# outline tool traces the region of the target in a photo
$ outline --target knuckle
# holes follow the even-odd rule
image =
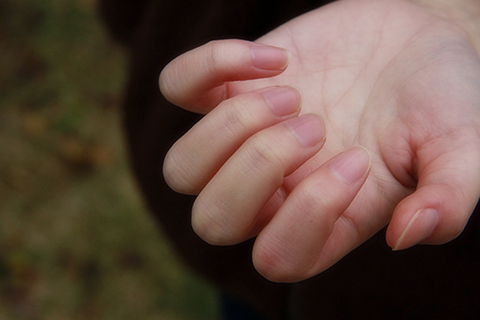
[[[220,201],[216,202],[211,199],[199,196],[194,203],[192,210],[192,227],[196,234],[206,242],[212,245],[231,245],[236,244],[242,241],[242,234],[239,234],[238,229],[234,228],[235,224],[231,217],[227,217],[224,213],[226,212],[225,204]]]
[[[450,215],[450,221],[446,224],[445,225],[445,229],[443,237],[442,237],[444,241],[442,242],[448,242],[455,239],[461,235],[464,230],[466,225],[468,221],[468,217],[467,217],[462,213],[463,214],[457,213],[453,213]]]
[[[350,231],[350,235],[354,238],[356,243],[363,241],[361,240],[367,238],[362,232],[358,222],[356,221],[354,217],[350,217],[350,216],[346,214],[341,214],[336,223],[341,224],[348,230]]]
[[[229,75],[230,72],[237,69],[237,67],[244,63],[247,56],[246,54],[248,46],[243,41],[235,40],[212,40],[206,44],[205,54],[208,56],[203,60],[206,62],[204,66],[209,68],[208,72],[218,75],[219,74]]]
[[[255,114],[253,111],[251,106],[256,106],[259,104],[256,99],[249,95],[247,96],[242,95],[228,100],[229,105],[228,108],[224,108],[221,119],[219,122],[221,127],[230,130],[235,133],[240,132],[250,132],[256,125],[259,120],[259,114],[258,107]]]
[[[204,65],[209,67],[210,72],[216,73],[214,72],[220,70],[225,66],[226,58],[225,60],[226,55],[225,48],[222,41],[214,40],[207,43],[208,51],[208,55],[206,61],[208,62]]]
[[[295,278],[295,272],[289,267],[289,263],[280,255],[272,250],[268,250],[265,248],[256,251],[253,257],[253,262],[256,269],[260,274],[269,280],[275,282],[288,282],[294,278]]]
[[[158,83],[160,91],[164,98],[168,101],[174,104],[180,105],[183,101],[183,94],[180,94],[178,89],[180,86],[178,85],[179,81],[178,75],[175,71],[176,69],[175,64],[176,63],[172,62],[166,66],[162,71],[158,79]]]
[[[297,206],[301,212],[309,213],[323,211],[327,209],[332,207],[333,199],[329,197],[324,196],[326,192],[323,192],[315,181],[308,180],[304,183],[298,186],[296,191],[297,193],[296,200],[297,198]]]
[[[444,227],[444,234],[443,238],[448,242],[458,237],[463,231],[474,209],[469,207],[468,197],[461,188],[454,185],[443,184],[437,187],[439,188],[437,197],[439,202],[435,207],[443,208],[443,213],[439,213],[444,217],[445,222],[443,223]]]
[[[274,138],[269,136],[268,137],[256,135],[247,140],[246,164],[250,167],[248,168],[252,170],[264,172],[270,170],[276,171],[280,165],[282,168],[285,162],[284,155],[282,149],[277,147],[278,145]]]
[[[184,165],[181,165],[185,162],[178,156],[175,150],[171,149],[167,154],[164,161],[163,166],[163,176],[165,181],[170,188],[175,191],[179,193],[186,194],[198,194],[199,190],[197,185],[192,181],[192,175],[189,169],[188,171]]]
[[[253,263],[255,268],[259,273],[270,281],[287,283],[300,281],[308,277],[308,267],[285,254],[284,249],[273,243],[264,244],[257,244],[256,242],[253,255]]]

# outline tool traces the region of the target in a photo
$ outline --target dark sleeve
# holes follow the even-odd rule
[[[137,27],[141,22],[151,0],[99,0],[98,5],[99,13],[106,28],[112,37],[119,42],[125,44],[131,44],[132,40],[136,33]]]

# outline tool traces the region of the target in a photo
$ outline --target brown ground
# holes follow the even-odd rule
[[[0,319],[106,319],[217,319],[215,292],[184,269],[175,258],[143,207],[125,159],[118,107],[120,103],[125,61],[120,48],[107,39],[95,15],[95,0],[3,0],[0,4]]]

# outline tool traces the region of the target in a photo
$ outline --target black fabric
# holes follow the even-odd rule
[[[229,296],[228,293],[222,293],[220,298],[221,308],[221,316],[223,320],[269,320],[264,317],[249,305],[243,301]]]
[[[461,237],[447,245],[435,247],[419,247],[403,252],[393,252],[385,244],[383,231],[349,255],[333,267],[315,278],[293,285],[271,283],[257,274],[251,263],[251,241],[236,246],[216,247],[208,245],[196,236],[190,226],[190,211],[193,198],[172,192],[165,184],[161,171],[164,155],[173,142],[196,121],[199,117],[171,105],[161,97],[157,84],[160,71],[172,59],[187,50],[214,39],[231,38],[254,39],[292,18],[321,5],[329,1],[216,0],[157,1],[100,0],[100,8],[105,22],[114,37],[126,45],[130,54],[130,63],[124,103],[124,123],[132,167],[152,213],[185,263],[237,299],[246,302],[270,319],[444,319],[460,319],[473,318],[480,313],[480,278],[477,274],[480,270],[479,218],[476,212]]]

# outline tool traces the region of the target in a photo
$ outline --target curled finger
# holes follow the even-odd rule
[[[318,273],[317,263],[321,255],[323,247],[333,230],[336,221],[345,211],[356,196],[366,179],[370,166],[370,158],[368,152],[363,147],[355,147],[339,155],[313,172],[292,190],[282,206],[267,226],[261,231],[256,240],[253,255],[253,259],[255,266],[260,273],[270,280],[282,282],[291,282],[305,279]]]
[[[178,192],[188,194],[198,194],[212,178],[220,168],[246,140],[258,132],[264,129],[298,115],[300,108],[300,93],[292,87],[272,87],[236,96],[224,101],[216,108],[201,120],[188,132],[174,144],[167,154],[164,163],[164,176],[170,187]]]
[[[272,77],[283,72],[288,65],[290,54],[284,49],[241,40],[216,40],[192,50],[176,58],[165,67],[161,73],[159,79],[160,89],[165,98],[174,104],[188,110],[204,114],[208,112],[223,100],[229,98],[229,93],[226,84],[231,81],[247,80]]]
[[[254,221],[264,221],[256,216],[283,184],[284,177],[290,174],[320,150],[325,138],[325,122],[320,116],[308,114],[287,121],[266,129],[248,139],[241,147],[225,164],[205,187],[199,195],[195,202],[192,213],[192,224],[198,235],[211,244],[225,245],[238,243],[254,235],[251,230],[259,230]]]

